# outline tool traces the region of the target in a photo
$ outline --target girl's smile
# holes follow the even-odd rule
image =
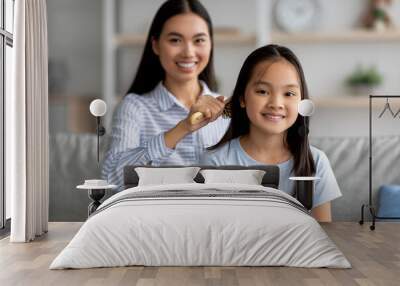
[[[262,112],[261,115],[267,120],[274,122],[279,122],[285,118],[285,115],[281,114],[274,113],[268,112]]]

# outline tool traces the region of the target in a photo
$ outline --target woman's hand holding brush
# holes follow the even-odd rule
[[[190,112],[188,116],[177,124],[175,127],[165,133],[164,137],[166,146],[173,149],[180,140],[188,134],[197,130],[203,127],[209,123],[215,121],[224,111],[226,102],[223,96],[219,96],[215,98],[209,95],[202,95],[192,107]]]
[[[211,122],[215,121],[222,113],[225,107],[225,103],[224,96],[219,96],[215,98],[211,96],[207,95],[202,95],[204,96],[200,96],[199,100],[192,106],[191,111],[187,119],[190,126],[190,130],[193,131],[198,129],[206,125]]]

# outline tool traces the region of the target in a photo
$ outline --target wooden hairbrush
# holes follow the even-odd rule
[[[189,119],[190,124],[193,125],[197,124],[203,121],[205,117],[203,113],[201,112],[194,112]],[[231,116],[231,103],[230,99],[231,99],[230,97],[224,100],[225,104],[225,106],[222,115],[225,118],[230,118]]]

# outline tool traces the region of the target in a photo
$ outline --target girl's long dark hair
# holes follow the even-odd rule
[[[291,63],[297,70],[300,81],[301,96],[303,100],[309,98],[308,91],[303,70],[298,59],[292,51],[286,47],[275,45],[268,45],[259,48],[252,52],[246,59],[240,71],[229,105],[231,120],[229,128],[221,140],[214,146],[209,149],[215,149],[231,140],[240,136],[248,134],[250,129],[250,122],[245,109],[240,106],[240,98],[244,97],[247,84],[248,84],[252,75],[256,65],[264,61],[274,61],[284,59]],[[309,120],[307,116],[304,121],[304,119],[300,114],[294,124],[288,129],[285,142],[293,156],[294,162],[293,171],[296,176],[311,176],[315,174],[315,166],[309,145],[308,136],[304,136],[299,130],[305,130],[305,120],[308,127]]]
[[[154,18],[149,31],[142,56],[134,79],[127,93],[134,93],[142,95],[154,89],[159,82],[165,79],[165,71],[161,65],[159,58],[153,51],[152,46],[152,39],[158,40],[166,21],[174,16],[185,13],[193,13],[201,17],[207,24],[211,42],[211,51],[208,64],[200,74],[199,79],[204,81],[210,89],[216,91],[217,87],[215,76],[213,61],[213,34],[211,18],[203,5],[198,0],[169,0],[164,2],[157,12]]]

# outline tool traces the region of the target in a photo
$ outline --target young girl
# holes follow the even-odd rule
[[[103,176],[111,184],[122,185],[123,169],[124,165],[142,165],[146,164],[159,165],[187,165],[197,163],[204,148],[218,143],[228,126],[229,120],[220,117],[225,106],[223,97],[211,91],[216,89],[213,65],[213,37],[211,20],[205,8],[197,0],[169,0],[162,5],[157,12],[152,22],[138,70],[128,93],[120,104],[114,115],[111,146],[106,156],[103,166]],[[205,115],[205,120],[194,124],[190,120],[192,114],[199,112]]]
[[[260,48],[251,53],[245,61],[239,75],[230,103],[231,123],[222,140],[201,157],[202,165],[248,165],[277,164],[280,169],[280,178],[279,189],[290,194],[294,194],[294,183],[289,180],[289,176],[316,176],[321,178],[315,183],[312,214],[319,221],[331,221],[331,212],[330,201],[342,195],[326,155],[320,150],[309,145],[308,138],[304,133],[304,118],[298,115],[298,105],[301,100],[309,98],[303,70],[296,56],[287,48],[275,45],[269,45]]]

